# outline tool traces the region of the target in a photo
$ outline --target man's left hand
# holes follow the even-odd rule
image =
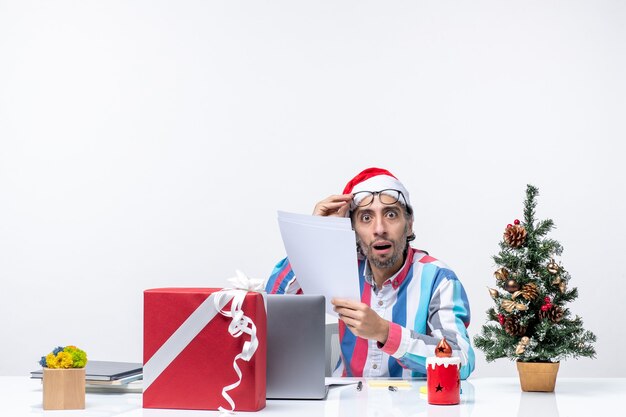
[[[352,300],[346,299],[332,298],[331,303],[335,306],[334,309],[338,314],[340,319],[346,324],[353,334],[363,338],[376,340],[383,344],[386,342],[389,330],[389,322],[381,317],[366,304]]]

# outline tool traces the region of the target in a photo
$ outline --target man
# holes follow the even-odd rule
[[[461,358],[461,378],[466,379],[474,368],[474,355],[466,328],[470,320],[469,304],[464,288],[454,273],[444,263],[409,245],[415,237],[412,231],[413,213],[408,192],[399,180],[385,169],[368,168],[360,173],[347,184],[342,195],[332,195],[321,201],[314,208],[314,215],[327,216],[350,216],[357,240],[358,264],[361,301],[333,298],[332,303],[339,317],[339,333],[341,353],[334,375],[364,377],[386,376],[395,377],[426,376],[426,357],[434,355],[436,346],[444,336],[453,350],[453,355]],[[267,293],[302,293],[286,257],[275,267],[266,286]]]

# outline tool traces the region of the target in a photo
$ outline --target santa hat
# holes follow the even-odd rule
[[[404,202],[400,197],[400,202],[405,204],[410,207],[409,193],[400,181],[392,174],[388,171],[384,169],[372,167],[364,170],[358,174],[351,180],[347,184],[344,189],[343,194],[353,194],[362,191],[381,191],[387,189],[392,189],[401,191],[404,198]],[[356,199],[354,203],[358,203]]]

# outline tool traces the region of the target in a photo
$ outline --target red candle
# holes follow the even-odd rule
[[[440,405],[450,405],[459,404],[460,400],[460,358],[456,357],[451,357],[452,351],[444,337],[435,350],[435,357],[428,357],[426,362],[427,368],[427,384],[428,400],[429,404]]]

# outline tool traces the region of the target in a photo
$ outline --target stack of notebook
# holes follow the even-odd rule
[[[141,392],[142,382],[142,363],[102,361],[89,360],[86,366],[86,390],[90,391]],[[31,378],[36,379],[41,379],[43,375],[43,370],[31,371]]]

